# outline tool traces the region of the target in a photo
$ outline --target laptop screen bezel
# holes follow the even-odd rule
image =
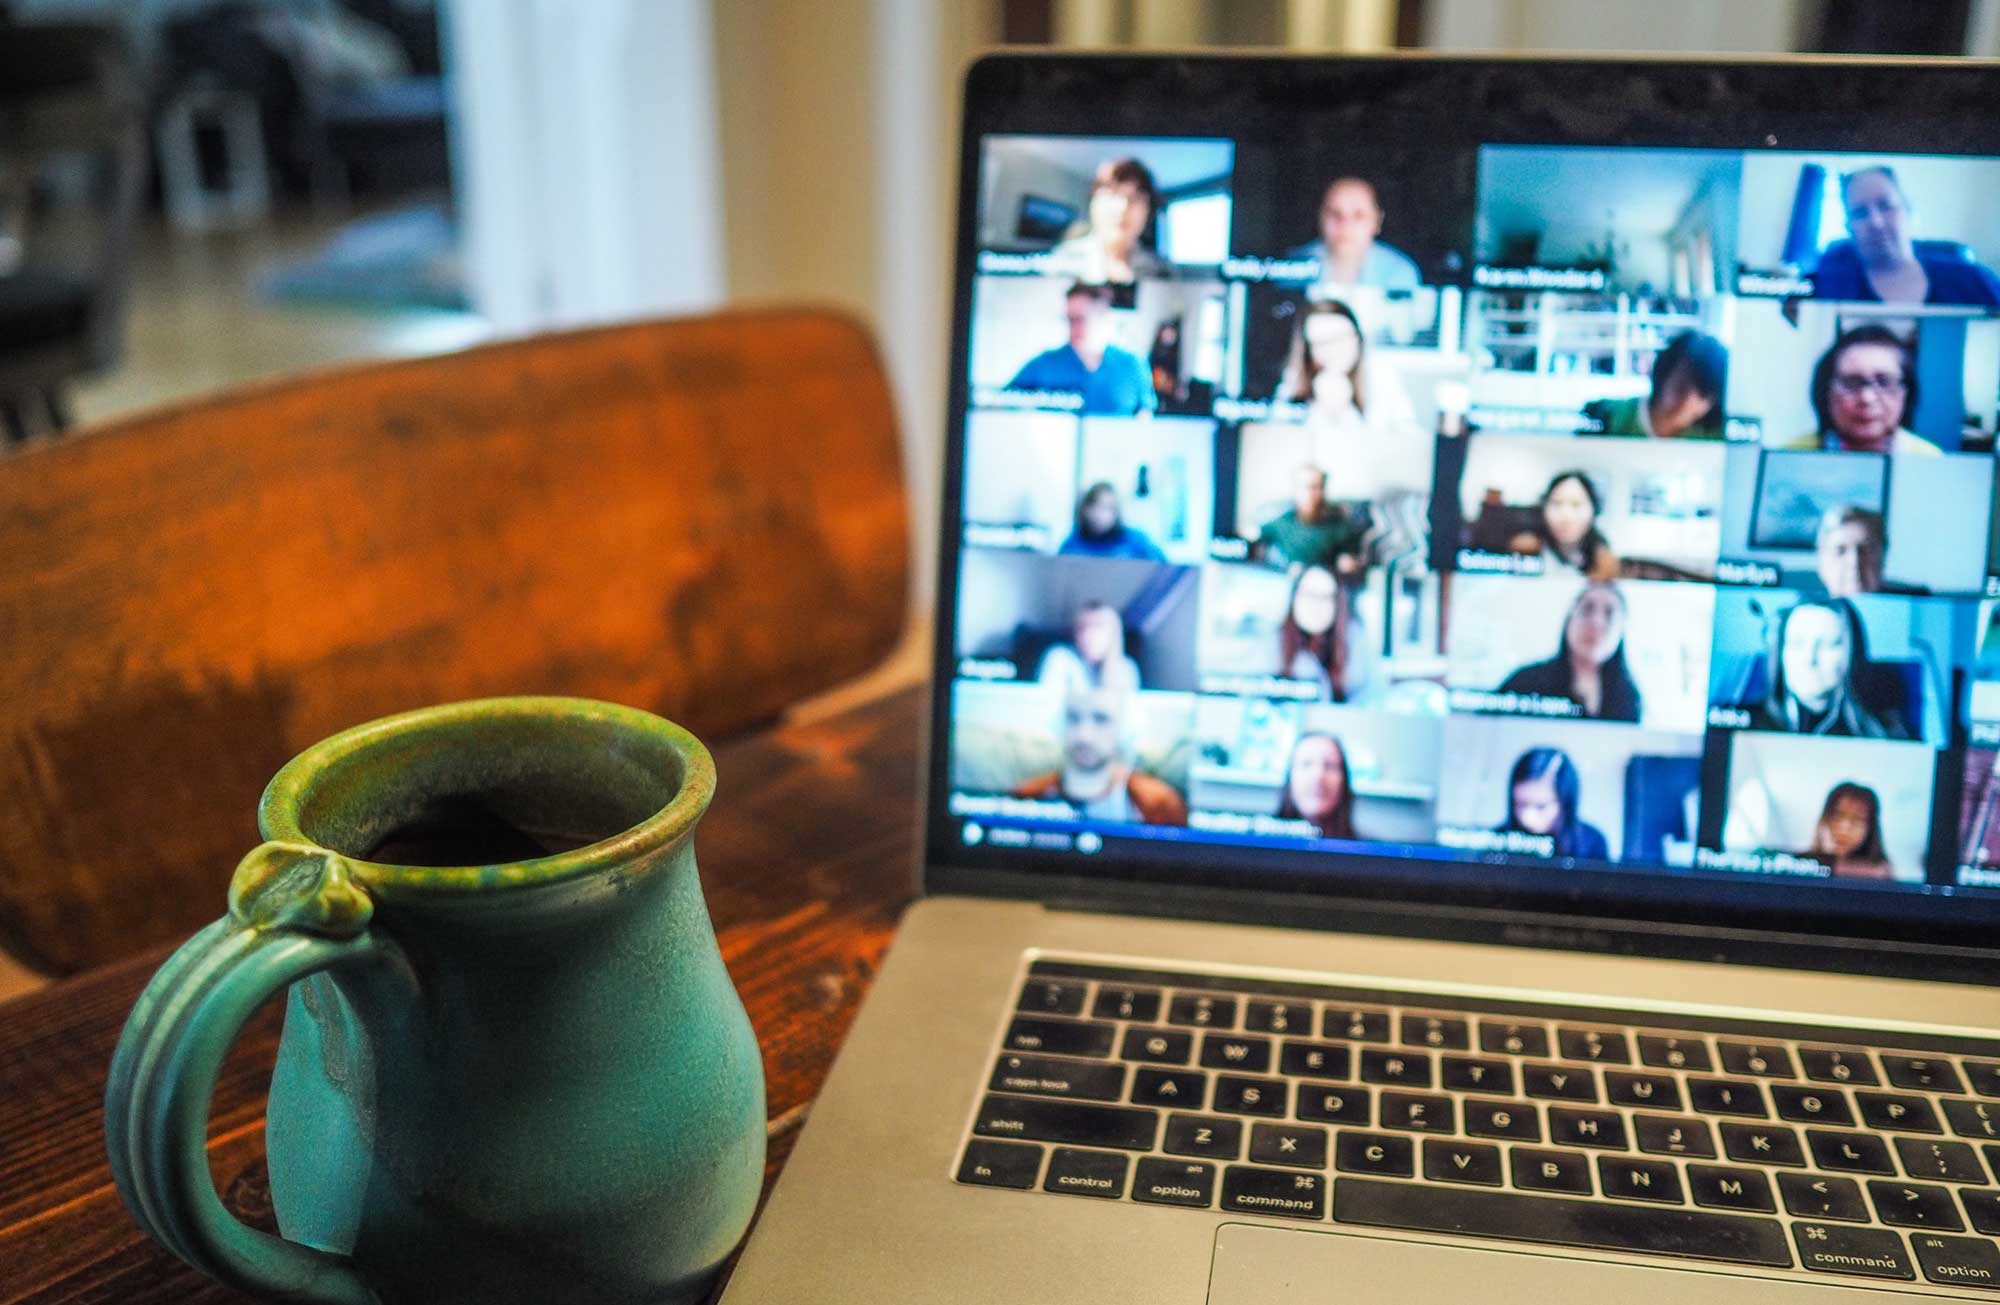
[[[1848,894],[1814,885],[1703,881],[1698,899],[1669,874],[1636,877],[1578,874],[1556,892],[1462,874],[1441,875],[1429,886],[1383,877],[1391,859],[1355,855],[1345,863],[1364,873],[1330,882],[1258,867],[1248,884],[1220,846],[1202,866],[1173,866],[1103,852],[1083,867],[1072,854],[965,847],[945,806],[965,444],[981,140],[990,134],[1234,137],[1245,119],[1328,107],[1380,88],[1405,89],[1421,80],[1461,98],[1460,118],[1482,124],[1448,149],[1506,142],[2000,155],[2000,116],[1981,109],[2000,98],[2000,63],[1973,60],[1554,58],[1417,55],[1310,57],[1281,55],[1115,56],[1000,52],[973,63],[965,77],[954,248],[952,363],[948,376],[932,692],[921,786],[923,888],[926,893],[1025,898],[1069,908],[1714,959],[1980,980],[2000,972],[2000,899],[1973,896]],[[1905,110],[1891,118],[1864,106],[1901,102]]]

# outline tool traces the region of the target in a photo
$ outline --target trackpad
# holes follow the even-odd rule
[[[1509,1252],[1243,1224],[1225,1224],[1216,1233],[1208,1305],[1410,1305],[1414,1302],[1463,1301],[1487,1305],[1545,1305],[1559,1301],[1644,1301],[1651,1305],[1700,1302],[1704,1305],[1796,1305],[1829,1300],[1838,1288],[1797,1281],[1786,1282],[1702,1269],[1661,1269],[1579,1260],[1534,1251]]]

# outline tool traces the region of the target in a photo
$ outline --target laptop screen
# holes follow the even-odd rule
[[[1618,118],[1534,122],[1465,114],[1437,135],[1335,94],[1282,115],[1266,104],[1192,121],[1152,89],[1075,130],[1011,129],[1060,119],[1060,107],[977,100],[967,150],[932,820],[932,853],[983,866],[1303,889],[1661,904],[1900,922],[2000,918],[2000,645],[1994,467],[2000,372],[2000,162],[1947,135],[1813,131],[1767,119],[1640,130]],[[1669,70],[1608,65],[1641,105]],[[1451,90],[1435,63],[1373,74]],[[1234,64],[1245,95],[1274,64]]]

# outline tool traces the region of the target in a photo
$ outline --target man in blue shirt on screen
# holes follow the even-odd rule
[[[1107,286],[1076,282],[1064,297],[1069,343],[1044,352],[1029,360],[1008,383],[1008,389],[1080,395],[1083,415],[1128,416],[1157,408],[1157,398],[1148,369],[1137,356],[1110,343],[1112,290]]]

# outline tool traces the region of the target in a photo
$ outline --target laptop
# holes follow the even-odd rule
[[[1964,62],[1000,55],[972,66],[965,87],[934,697],[922,818],[923,886],[737,1269],[727,1300],[1005,1302],[1836,1301],[1856,1290],[1990,1300],[2000,1282],[2000,658],[1994,450],[2000,391],[2000,68]]]

